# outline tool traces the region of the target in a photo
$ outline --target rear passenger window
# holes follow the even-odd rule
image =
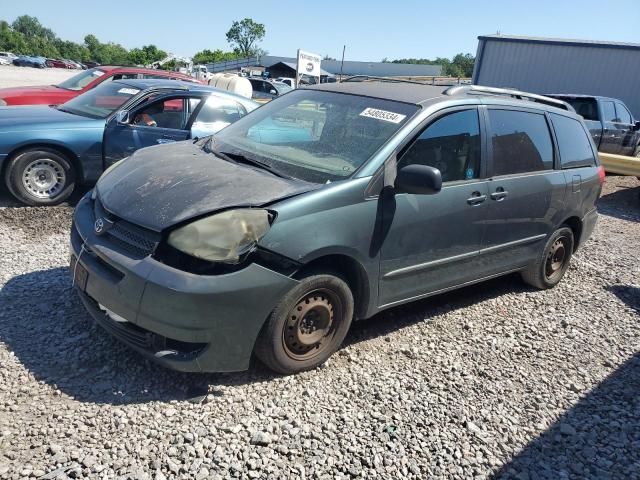
[[[616,122],[617,115],[616,114],[613,102],[609,101],[602,102],[603,117],[603,121],[608,122]]]
[[[494,176],[525,173],[553,169],[553,147],[547,122],[543,114],[506,110],[496,110],[490,109],[489,116],[492,135],[491,139],[493,150],[493,172]]]
[[[199,113],[195,121],[195,122],[210,123],[217,123],[219,122],[226,125],[234,122],[243,116],[246,112],[241,105],[232,100],[214,96],[210,96],[206,101]]]
[[[551,114],[553,124],[557,138],[561,165],[563,169],[587,166],[591,166],[595,165],[595,159],[590,140],[587,133],[580,122],[574,119],[555,114]]]
[[[480,167],[480,139],[478,114],[476,109],[472,109],[449,114],[436,120],[423,131],[405,153],[400,160],[398,168],[413,164],[432,166],[440,170],[444,182],[452,181],[467,180],[478,178]]]
[[[632,123],[632,119],[630,114],[626,108],[620,103],[616,102],[615,106],[617,115],[617,120],[619,123],[628,124],[630,125]]]

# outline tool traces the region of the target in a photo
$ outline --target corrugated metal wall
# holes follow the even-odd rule
[[[586,44],[524,40],[510,41],[504,37],[499,40],[479,36],[479,43],[473,80],[474,84],[498,87],[511,87],[535,93],[569,93],[599,95],[622,99],[632,111],[636,119],[640,119],[640,47],[627,47]]]

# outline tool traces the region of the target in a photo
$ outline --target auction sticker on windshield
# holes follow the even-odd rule
[[[137,94],[139,91],[139,90],[131,88],[122,88],[118,90],[118,93],[133,95]]]
[[[361,111],[360,116],[381,120],[397,124],[403,121],[407,117],[404,115],[388,111],[372,108],[367,108],[362,112]]]

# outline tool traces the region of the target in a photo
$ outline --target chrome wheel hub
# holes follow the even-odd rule
[[[37,198],[46,199],[51,199],[60,194],[66,182],[66,177],[64,169],[58,162],[50,159],[39,159],[33,161],[27,165],[23,172],[22,179],[22,184],[29,194]]]

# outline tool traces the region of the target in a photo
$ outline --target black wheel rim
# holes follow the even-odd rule
[[[331,345],[337,329],[342,320],[343,312],[342,303],[338,294],[328,289],[316,289],[303,295],[292,309],[288,312],[283,331],[283,343],[285,351],[290,358],[299,361],[305,361],[317,357],[326,351]]]
[[[561,237],[556,239],[549,249],[545,263],[545,275],[548,281],[553,282],[563,275],[569,255],[568,256],[569,248],[569,243],[567,237]]]

